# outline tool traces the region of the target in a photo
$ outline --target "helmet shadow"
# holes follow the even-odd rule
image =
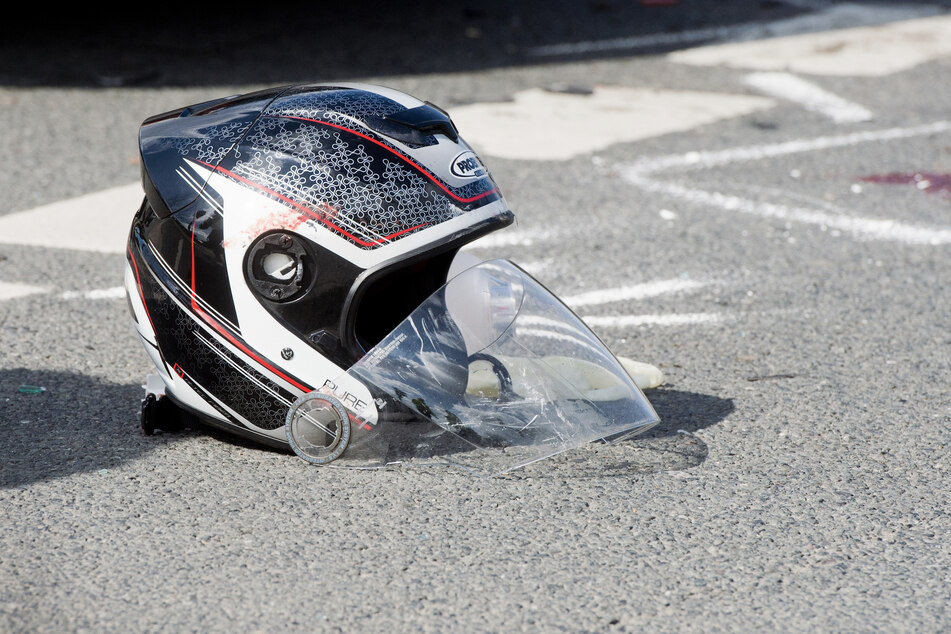
[[[114,468],[126,461],[137,458],[160,446],[176,441],[173,435],[157,436],[155,440],[144,436],[139,426],[139,405],[144,391],[139,384],[119,384],[72,372],[14,368],[0,370],[0,426],[4,438],[0,446],[0,488],[23,486],[36,482],[75,474]],[[46,388],[42,391],[32,391],[29,387]]]
[[[628,477],[665,471],[683,471],[698,466],[704,462],[709,454],[708,446],[695,432],[719,423],[735,410],[733,399],[693,392],[661,388],[647,392],[647,396],[661,420],[657,425],[644,433],[613,444],[593,443],[576,451],[558,455],[551,460],[555,463],[572,463],[559,473],[559,477],[584,478]],[[505,477],[543,477],[546,460],[510,474]]]
[[[76,474],[111,469],[194,434],[205,434],[239,447],[284,453],[195,421],[186,424],[186,431],[145,436],[139,426],[139,404],[143,394],[141,385],[115,383],[77,373],[15,368],[0,371],[0,426],[5,436],[0,448],[0,488],[11,488]],[[704,394],[668,389],[650,391],[650,399],[662,422],[644,434],[613,445],[593,443],[577,451],[569,452],[513,472],[503,477],[538,477],[561,462],[572,462],[562,475],[573,478],[596,477],[625,477],[653,472],[690,469],[702,463],[708,455],[707,445],[693,433],[722,421],[735,409],[733,400]],[[44,387],[42,392],[20,391],[21,386]]]

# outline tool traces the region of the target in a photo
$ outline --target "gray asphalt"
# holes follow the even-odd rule
[[[549,229],[553,236],[529,245],[481,252],[546,265],[536,275],[558,295],[680,276],[712,282],[695,292],[591,308],[585,315],[718,313],[721,323],[599,330],[615,353],[661,365],[668,384],[648,394],[663,422],[647,435],[612,446],[592,445],[488,481],[451,469],[334,470],[310,467],[294,457],[206,429],[144,437],[137,425],[141,383],[151,367],[135,336],[124,300],[64,300],[58,293],[120,286],[124,257],[0,244],[0,280],[54,286],[54,292],[0,302],[0,631],[764,631],[944,631],[951,625],[951,519],[947,500],[951,476],[951,260],[948,246],[860,240],[812,225],[708,208],[641,191],[623,180],[619,167],[641,158],[929,123],[948,117],[950,58],[881,78],[820,78],[821,86],[874,111],[874,121],[840,126],[795,104],[605,150],[559,163],[484,158],[525,230]],[[1,215],[137,180],[136,130],[145,116],[190,103],[283,81],[324,79],[313,56],[296,77],[276,56],[233,77],[170,61],[166,76],[124,69],[133,86],[96,87],[101,67],[59,64],[53,54],[21,69],[8,47],[0,73]],[[375,75],[361,60],[325,76],[383,83],[447,105],[507,99],[519,90],[564,82],[749,93],[740,71],[674,65],[652,50],[528,63],[517,48],[499,48],[529,18],[515,2],[437,14],[463,49],[438,62],[407,59]],[[863,175],[894,172],[951,172],[951,132],[667,174],[669,180],[764,201],[824,201],[857,216],[944,227],[951,225],[951,197],[894,185],[856,184]],[[680,14],[649,13],[636,33],[704,25],[702,12],[684,2]],[[590,3],[578,20],[584,35],[619,35],[610,3]],[[801,9],[780,2],[739,3],[723,20],[765,19]],[[19,394],[23,384],[45,386],[43,394]],[[255,41],[237,30],[232,41]]]

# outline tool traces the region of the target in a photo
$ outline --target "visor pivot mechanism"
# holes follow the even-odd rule
[[[351,430],[349,415],[346,409],[338,399],[331,395],[318,392],[311,392],[300,397],[292,404],[286,419],[286,430],[288,442],[295,453],[308,462],[319,465],[328,464],[343,454],[350,442]]]

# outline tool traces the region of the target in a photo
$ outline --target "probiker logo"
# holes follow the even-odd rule
[[[467,151],[460,154],[452,161],[451,169],[452,174],[458,177],[466,178],[480,177],[486,175],[486,169],[474,152]]]

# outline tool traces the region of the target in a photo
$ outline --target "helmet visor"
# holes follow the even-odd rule
[[[336,454],[334,465],[372,467],[393,463],[414,464],[451,464],[483,476],[496,475],[599,439],[617,439],[648,428],[659,420],[653,408],[613,355],[589,328],[548,290],[511,262],[495,259],[465,270],[434,293],[335,383],[357,380],[370,390],[376,407],[347,408],[351,431],[341,452],[341,434],[331,425],[331,435],[318,428],[329,448],[318,448],[320,455]],[[300,406],[309,399],[335,400],[333,395],[317,391],[298,401],[288,414],[288,435],[292,446],[305,460],[293,430],[314,427],[307,418],[314,405]],[[320,404],[321,412],[333,408]]]

